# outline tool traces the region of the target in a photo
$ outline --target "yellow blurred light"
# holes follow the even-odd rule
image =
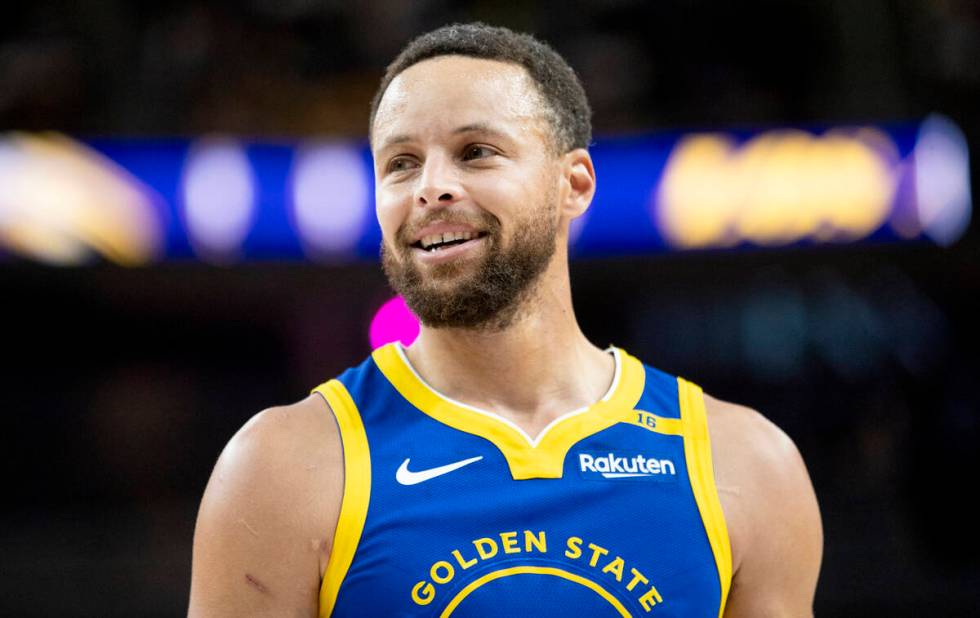
[[[0,138],[0,246],[15,253],[52,264],[69,265],[84,263],[93,252],[121,265],[132,266],[144,264],[156,257],[162,245],[162,230],[152,203],[152,191],[121,167],[99,153],[63,135],[49,133],[40,135],[14,134]]]
[[[843,238],[856,240],[870,235],[884,223],[888,216],[896,187],[896,179],[886,163],[877,152],[863,142],[848,136],[831,134],[825,137],[826,143],[836,158],[835,175],[830,179],[834,188],[834,198],[826,201],[828,227],[839,232]]]
[[[673,208],[660,209],[659,214],[662,228],[673,232],[672,237],[676,244],[683,247],[695,247],[724,242],[728,231],[727,222],[733,217],[735,202],[728,193],[739,180],[731,177],[733,172],[729,163],[734,144],[733,140],[721,135],[697,135],[686,140],[675,148],[670,163],[674,168],[673,173],[665,176],[660,188],[662,201],[669,204],[684,203],[685,209]]]
[[[739,239],[746,239],[758,244],[783,244],[797,240],[800,235],[798,206],[801,202],[801,191],[797,171],[804,160],[809,142],[804,135],[797,132],[773,133],[762,135],[746,144],[735,156],[734,163],[739,173],[747,180],[749,189],[743,194],[733,222]]]
[[[888,136],[871,128],[853,132],[831,131],[819,137],[796,129],[764,132],[737,148],[732,137],[720,134],[701,134],[683,138],[671,153],[655,197],[656,215],[669,243],[686,248],[721,247],[745,240],[760,245],[785,245],[807,238],[820,241],[863,238],[876,231],[887,219],[896,187],[896,180],[889,154],[897,151]]]

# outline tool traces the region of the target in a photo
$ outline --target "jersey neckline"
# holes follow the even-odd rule
[[[393,387],[412,405],[433,419],[452,428],[484,438],[494,444],[504,455],[514,479],[543,478],[561,478],[565,456],[574,444],[627,418],[641,397],[645,384],[645,372],[640,361],[617,347],[609,347],[617,362],[614,377],[609,389],[602,399],[588,406],[563,414],[548,424],[536,438],[532,438],[513,422],[498,415],[454,400],[439,392],[421,378],[412,366],[398,341],[376,349],[372,354],[374,362]]]

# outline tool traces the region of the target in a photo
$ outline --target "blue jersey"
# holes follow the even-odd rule
[[[722,614],[731,580],[731,552],[725,524],[714,483],[703,396],[699,387],[646,366],[622,350],[610,348],[617,362],[614,382],[603,400],[554,420],[534,439],[508,420],[448,398],[432,388],[413,370],[399,343],[379,347],[366,361],[314,390],[324,396],[337,418],[344,449],[345,485],[335,539],[320,591],[320,616],[586,616],[717,617]]]

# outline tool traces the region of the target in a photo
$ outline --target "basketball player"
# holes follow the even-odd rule
[[[597,180],[587,147],[591,139],[590,112],[582,87],[568,65],[544,43],[505,29],[476,24],[445,27],[414,40],[389,67],[372,107],[370,126],[384,271],[423,324],[413,345],[389,344],[297,404],[265,410],[247,423],[222,452],[202,501],[195,536],[190,612],[191,616],[571,616],[809,617],[822,554],[821,521],[808,474],[794,444],[778,429],[753,410],[707,397],[696,385],[652,369],[620,348],[598,349],[580,331],[572,308],[567,253],[569,224],[590,206]]]

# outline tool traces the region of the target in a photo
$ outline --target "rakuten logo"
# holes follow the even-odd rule
[[[675,465],[671,459],[665,459],[651,458],[640,455],[629,457],[618,456],[612,453],[604,455],[596,455],[585,453],[579,453],[580,472],[585,473],[589,472],[596,473],[607,479],[622,478],[652,477],[667,478],[676,477]]]

